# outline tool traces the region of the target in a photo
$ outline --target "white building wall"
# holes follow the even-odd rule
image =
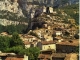
[[[28,56],[24,55],[24,59],[22,60],[28,60]]]
[[[60,31],[56,31],[56,35],[58,36],[62,34],[62,32]]]
[[[46,7],[44,5],[43,7],[43,11],[45,14],[46,10]]]
[[[47,45],[42,45],[42,50],[54,49],[56,52],[56,44],[51,44]]]
[[[30,48],[30,44],[26,45],[25,44],[25,49]]]
[[[50,7],[49,8],[50,13],[53,13],[53,9],[54,8]]]

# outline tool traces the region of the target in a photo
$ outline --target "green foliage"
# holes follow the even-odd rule
[[[17,21],[22,22],[23,21],[24,22],[28,22],[28,19],[25,17],[21,17],[23,16],[18,17],[16,13],[14,13],[7,11],[2,11],[4,10],[0,11],[0,17],[1,19],[5,19],[13,21]]]
[[[76,4],[68,6],[59,8],[62,10],[64,10],[64,12],[68,14],[68,16],[69,14],[71,18],[75,19],[77,25],[79,25],[79,4]],[[77,13],[74,13],[75,12]]]
[[[8,48],[10,47],[10,39],[12,39],[6,36],[0,36],[0,51],[4,51],[3,52]]]
[[[16,27],[16,31],[19,33],[25,33],[27,28],[27,25],[20,24],[15,26]]]
[[[23,41],[21,40],[18,34],[19,33],[14,32],[16,33],[13,33],[10,44],[10,47],[19,46],[20,45],[24,47]]]
[[[5,52],[12,52],[20,55],[24,55],[25,53],[25,47],[22,40],[20,38],[18,34],[18,33],[15,32],[15,34],[14,32],[11,38],[6,36],[0,36],[0,51]]]
[[[16,25],[12,25],[4,26],[0,25],[0,33],[5,31],[6,32],[10,34],[13,34],[13,32],[17,32],[21,34],[22,33],[26,33],[27,25],[20,24],[18,25],[14,26]]]
[[[70,19],[75,19],[75,23],[76,21],[75,25],[79,25],[79,4],[76,4],[72,5],[61,7],[57,9],[55,9],[57,12],[58,13],[57,16],[61,17],[64,21],[64,23],[71,23],[67,20]],[[66,16],[62,15],[61,12],[64,12],[68,15]],[[65,1],[66,0],[64,0],[64,1]]]
[[[19,55],[24,55],[25,53],[25,49],[23,49],[23,46],[19,45],[20,46],[15,46],[11,48],[7,48],[6,52],[13,52]]]
[[[13,34],[13,32],[16,32],[16,27],[13,25],[8,25],[10,26],[6,26],[6,30],[9,34]]]
[[[13,34],[13,32],[24,33],[26,32],[27,26],[28,25],[20,24],[18,25],[14,26],[16,25],[9,25],[5,27],[5,26],[0,25],[0,33],[5,31],[9,33],[9,34]],[[7,11],[2,11],[4,10],[0,11],[0,19],[6,19],[12,21],[27,22],[28,22],[28,21],[27,17],[20,16],[18,17],[16,13],[14,13]]]
[[[37,60],[37,58],[40,52],[40,49],[37,47],[32,47],[27,49],[26,50],[26,55],[30,56],[29,57],[29,60]]]
[[[76,24],[80,25],[79,24],[79,13],[75,13],[77,14],[70,15],[76,20]]]
[[[4,31],[5,29],[5,27],[1,25],[0,26],[0,33]]]
[[[17,54],[20,55],[24,55],[25,54],[29,56],[29,60],[37,60],[37,58],[40,52],[40,49],[37,47],[33,47],[26,49],[25,48],[24,44],[23,43],[18,34],[18,33],[15,32],[15,34],[14,32],[11,38],[6,36],[0,36],[0,51],[5,52],[11,53],[9,52],[13,53],[12,52]]]
[[[72,4],[74,5],[70,5],[65,7],[61,7],[61,9],[66,9],[64,10],[69,9],[78,9],[79,11],[79,4]]]

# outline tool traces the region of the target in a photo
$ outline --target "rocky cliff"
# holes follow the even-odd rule
[[[0,13],[0,18],[2,20],[6,19],[6,20],[21,21],[21,20],[24,21],[25,20],[27,22],[27,20],[29,20],[29,18],[34,17],[34,15],[36,10],[35,8],[37,5],[33,5],[33,3],[36,4],[36,3],[40,3],[40,4],[38,4],[38,7],[41,4],[42,5],[42,4],[45,5],[45,6],[52,5],[52,6],[56,6],[57,8],[58,6],[64,5],[65,2],[67,4],[67,3],[70,4],[71,3],[72,4],[72,3],[77,3],[79,0],[75,0],[73,1],[73,0],[63,1],[63,0],[0,0],[0,12],[2,12],[3,11],[3,13]],[[28,2],[32,2],[31,4],[28,4]],[[10,13],[9,15],[8,13]],[[1,21],[0,24],[1,24]],[[2,24],[5,25],[5,24]],[[37,2],[35,3],[35,2]],[[3,22],[3,23],[5,23]],[[5,12],[4,11],[5,11]]]
[[[1,0],[0,2],[0,6],[1,10],[0,8],[1,11],[4,10],[14,13],[15,13],[19,16],[23,16],[23,14],[21,8],[20,9],[18,2],[17,4],[17,0],[11,1],[13,0]]]
[[[20,6],[19,5],[18,1],[16,0],[0,0],[0,22],[1,20],[0,24],[5,26],[8,25],[15,24],[15,25],[19,23],[20,21],[21,23],[21,18],[23,23],[25,19],[25,22],[27,22],[27,21],[26,17],[27,19],[26,15],[25,17]],[[4,20],[5,20],[5,21],[4,22]],[[16,23],[13,23],[14,22]]]

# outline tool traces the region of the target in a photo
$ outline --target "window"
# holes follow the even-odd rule
[[[45,50],[45,47],[44,48]]]

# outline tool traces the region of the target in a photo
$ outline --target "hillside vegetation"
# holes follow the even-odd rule
[[[59,11],[59,9],[63,10],[69,17],[67,18],[71,18],[75,19],[77,25],[79,25],[79,4],[73,4],[75,5],[64,6],[66,7],[61,7],[57,10]]]
[[[13,21],[26,22],[29,20],[26,18],[27,17],[19,16],[15,13],[14,13],[7,11],[2,11],[4,10],[0,11],[0,19],[5,19]]]

